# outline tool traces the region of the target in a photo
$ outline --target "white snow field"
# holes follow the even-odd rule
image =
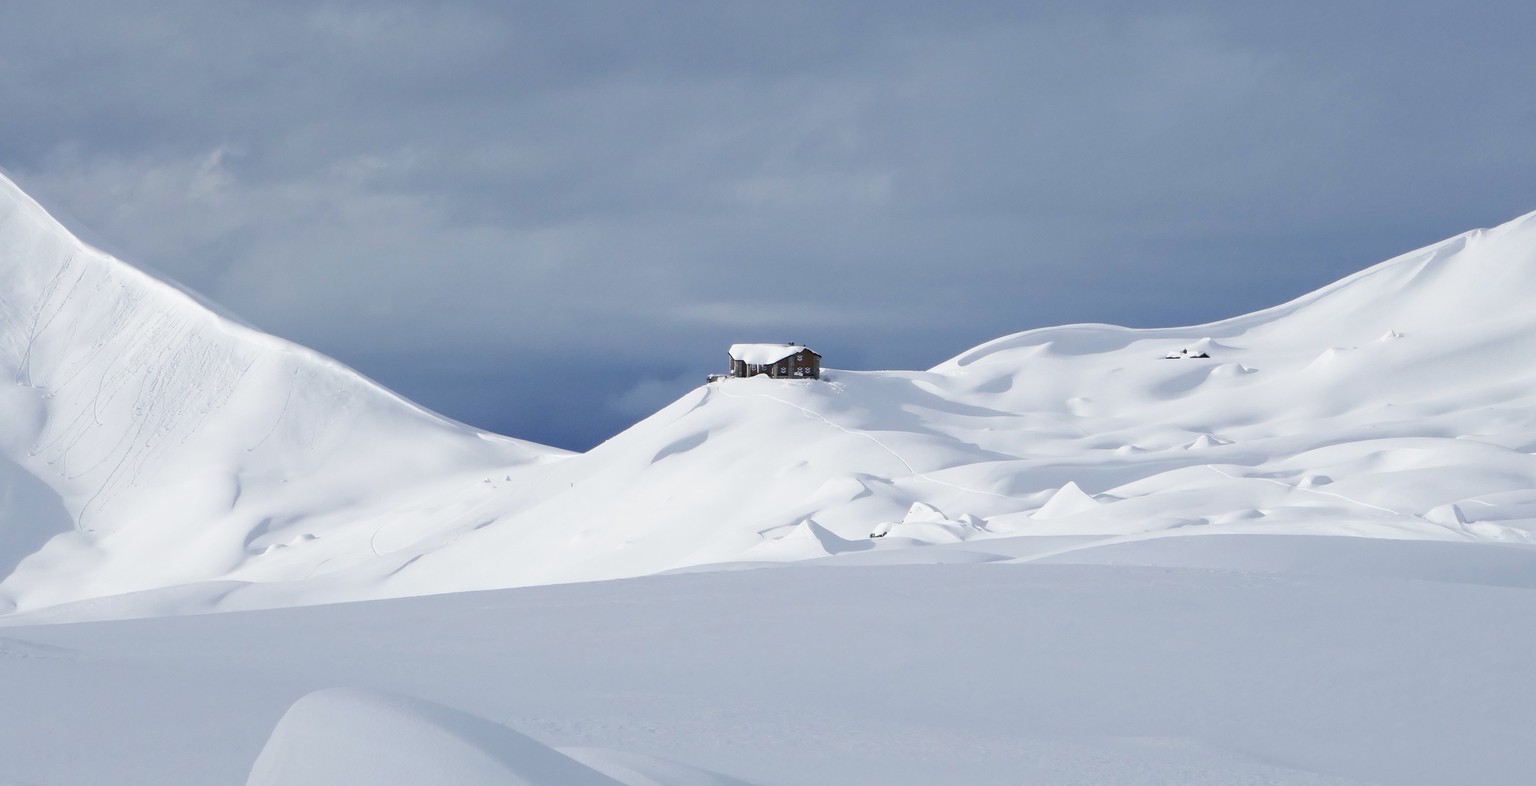
[[[583,455],[481,432],[420,409],[332,360],[232,321],[185,293],[80,242],[3,176],[0,183],[0,784],[472,783],[721,786],[785,784],[1536,783],[1536,628],[1536,308],[1536,214],[1401,256],[1280,307],[1208,325],[1152,331],[1086,324],[1030,331],[982,345],[926,372],[825,371],[825,380],[732,379],[705,385]]]
[[[1270,784],[1525,785],[1536,781],[1536,553],[1500,544],[1298,536],[1251,535],[1160,539],[1123,545],[1099,563],[890,565],[713,572],[262,611],[0,629],[0,783],[68,786],[197,784],[534,784],[552,786],[605,782],[550,755],[550,746],[629,786],[934,786]]]

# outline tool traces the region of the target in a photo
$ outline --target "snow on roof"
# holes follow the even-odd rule
[[[742,361],[754,365],[770,365],[806,349],[803,345],[793,344],[770,343],[762,344],[747,343],[732,345],[729,349],[729,354],[732,359]]]

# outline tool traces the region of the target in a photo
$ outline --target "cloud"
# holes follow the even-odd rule
[[[1045,324],[1093,320],[1145,325],[1206,321],[1274,303],[1395,253],[1530,209],[1536,113],[1520,31],[1536,12],[1516,3],[1438,16],[1429,4],[1402,4],[1386,15],[1340,5],[1325,23],[1305,8],[1093,3],[682,3],[665,11],[619,2],[158,3],[135,8],[105,1],[18,5],[0,30],[0,164],[48,201],[65,207],[127,259],[164,271],[264,328],[338,356],[425,403],[481,425],[582,447],[612,433],[647,402],[713,368],[721,348],[735,340],[797,338],[827,349],[845,366],[926,367],[990,337]],[[580,387],[584,413],[550,436],[551,410],[570,400],[536,386]],[[653,346],[669,346],[666,369],[645,359]]]
[[[783,294],[767,289],[762,299],[689,303],[662,309],[659,317],[720,328],[759,330],[792,324],[820,330],[826,330],[861,325],[888,325],[901,319],[896,315],[879,313],[856,304],[844,305],[806,303],[783,299]],[[788,279],[786,288],[793,288],[795,282]]]

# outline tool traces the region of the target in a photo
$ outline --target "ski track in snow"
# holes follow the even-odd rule
[[[1300,491],[1337,499],[1353,505],[1391,514],[1395,516],[1406,518],[1418,518],[1406,513],[1359,501],[1343,495],[1286,483],[1270,478],[1258,478],[1235,476],[1228,473],[1213,465],[1205,465],[1211,470],[1225,478],[1236,481],[1256,480],[1270,483],[1283,487],[1290,491]]]

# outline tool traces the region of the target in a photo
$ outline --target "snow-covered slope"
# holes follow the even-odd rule
[[[1492,231],[1476,232],[1397,258],[1282,307],[1210,325],[1156,331],[1085,325],[1031,331],[991,342],[926,372],[830,372],[826,381],[730,380],[705,386],[608,442],[533,479],[532,504],[488,505],[487,524],[443,549],[404,548],[397,558],[416,560],[392,580],[391,594],[490,586],[509,578],[530,582],[601,578],[724,562],[771,562],[826,557],[852,562],[1013,559],[1148,535],[1238,532],[1301,533],[1528,542],[1536,516],[1536,373],[1522,359],[1536,357],[1536,314],[1522,305],[1536,295],[1536,217],[1529,216]]]
[[[560,452],[478,432],[431,414],[391,394],[334,361],[221,317],[177,289],[81,243],[10,182],[0,176],[0,539],[0,574],[17,570],[0,587],[0,611],[24,595],[34,604],[219,578],[261,552],[307,537],[323,537],[327,517],[357,518],[402,492],[419,502],[449,493],[460,475],[555,457]]]
[[[1035,560],[1130,539],[1205,533],[1293,533],[1529,543],[1536,520],[1536,311],[1536,214],[1396,258],[1285,305],[1210,325],[1153,330],[1081,325],[1031,331],[992,341],[925,372],[827,372],[825,381],[747,379],[708,384],[587,453],[576,457],[474,432],[423,412],[325,359],[219,318],[173,289],[79,244],[7,183],[0,206],[0,369],[18,382],[0,391],[0,451],[25,473],[0,463],[0,483],[15,486],[31,518],[0,504],[16,571],[0,587],[21,610],[136,590],[158,591],[92,607],[92,616],[268,606],[630,576],[729,563]]]

